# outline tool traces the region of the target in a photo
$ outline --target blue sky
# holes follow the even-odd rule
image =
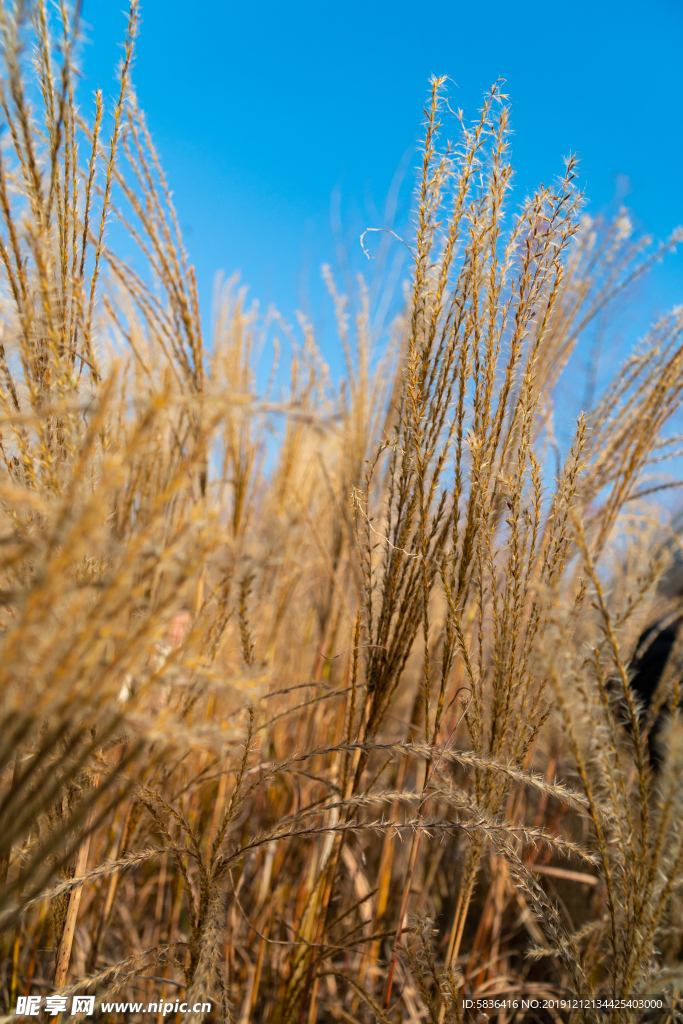
[[[474,117],[485,88],[502,75],[512,103],[512,155],[520,191],[561,173],[563,157],[572,150],[580,155],[581,177],[592,211],[606,210],[621,198],[633,209],[635,228],[662,237],[683,221],[682,5],[679,0],[650,0],[646,3],[575,0],[573,4],[497,2],[350,0],[346,2],[243,3],[221,0],[190,4],[176,0],[144,0],[134,83],[166,168],[207,309],[215,273],[238,271],[264,306],[274,301],[289,320],[297,307],[306,309],[317,323],[324,316],[319,267],[324,261],[338,266],[346,258],[359,267],[358,228],[377,223],[393,181],[401,178],[396,223],[405,223],[411,198],[415,154],[429,78],[434,73],[451,75],[453,102]],[[122,0],[83,0],[90,42],[83,51],[83,99],[98,86],[114,94],[114,69],[125,27]],[[683,255],[677,255],[657,271],[638,299],[650,314],[683,299]]]

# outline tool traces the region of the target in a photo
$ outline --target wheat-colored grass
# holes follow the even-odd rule
[[[211,1020],[281,1024],[472,1021],[462,999],[508,1000],[488,1015],[500,1022],[622,1020],[624,1012],[567,1006],[544,1018],[521,1008],[521,999],[662,999],[663,1009],[628,1019],[673,1020],[680,1014],[683,736],[678,662],[672,661],[648,717],[641,715],[628,670],[642,627],[677,607],[662,587],[674,550],[655,503],[679,452],[683,313],[675,309],[642,340],[568,438],[555,435],[558,383],[571,388],[572,358],[598,314],[606,318],[624,289],[679,237],[655,250],[632,238],[626,213],[605,225],[585,217],[571,159],[560,178],[511,210],[508,102],[496,83],[472,124],[448,106],[444,79],[431,82],[415,207],[412,276],[405,306],[378,356],[365,286],[347,299],[325,269],[347,367],[343,387],[330,379],[309,324],[262,319],[233,280],[218,288],[213,337],[205,340],[196,287],[154,141],[137,104],[131,79],[138,10],[133,0],[114,106],[77,95],[78,16],[68,6],[3,0],[0,102],[7,130],[0,149],[0,456],[0,838],[1,1004],[11,1020],[19,995],[76,992],[133,1001],[212,999]],[[658,771],[650,764],[647,735],[660,711],[667,715],[665,755]],[[132,266],[107,243],[113,221],[139,249]],[[261,394],[256,363],[273,351],[271,382]],[[284,366],[291,374],[285,397],[273,397]]]

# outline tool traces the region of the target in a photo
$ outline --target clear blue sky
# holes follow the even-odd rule
[[[237,270],[263,304],[275,302],[289,319],[296,307],[308,306],[318,318],[320,263],[340,260],[331,224],[337,214],[356,263],[358,227],[376,223],[401,160],[408,169],[401,189],[397,221],[405,223],[415,161],[410,151],[418,138],[429,76],[436,73],[452,76],[454,103],[474,116],[486,87],[502,75],[512,102],[513,156],[518,185],[525,190],[562,172],[562,158],[571,150],[580,155],[582,182],[595,212],[625,197],[638,229],[663,236],[683,221],[683,4],[681,0],[540,2],[492,2],[373,0],[337,2],[237,3],[232,0],[143,0],[135,79],[137,92],[162,155],[206,306],[215,272]],[[111,96],[125,23],[122,0],[83,0],[90,43],[83,52],[84,96],[99,85]],[[683,256],[678,255],[656,274],[643,299],[655,310],[683,299]]]

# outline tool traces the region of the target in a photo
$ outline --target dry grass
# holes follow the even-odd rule
[[[649,764],[648,728],[629,682],[629,664],[644,624],[674,608],[657,585],[672,556],[653,501],[678,453],[676,426],[683,376],[682,312],[677,310],[652,329],[566,443],[555,439],[553,397],[587,328],[662,251],[632,242],[625,213],[606,226],[582,217],[573,164],[505,220],[511,177],[506,99],[494,85],[475,123],[456,117],[454,145],[443,143],[444,81],[432,82],[416,201],[411,289],[381,361],[376,357],[363,285],[353,308],[327,275],[348,368],[343,388],[330,382],[309,324],[264,323],[231,282],[220,292],[212,341],[205,343],[192,267],[187,262],[165,178],[130,83],[138,0],[132,2],[117,99],[81,114],[74,95],[78,24],[69,8],[4,1],[0,7],[3,55],[0,191],[2,290],[0,377],[1,422],[0,825],[2,1003],[11,1015],[20,994],[79,991],[131,1000],[212,998],[211,1019],[290,1023],[475,1020],[462,999],[662,999],[668,1008],[628,1019],[674,1019],[681,982],[682,789],[683,743],[676,664],[662,681],[655,706],[669,711],[665,758],[658,772]],[[280,333],[291,350],[287,399],[258,393],[256,365],[263,337]],[[520,1006],[489,1011],[498,1022],[623,1020],[623,1012],[572,1008],[535,1013]],[[140,250],[136,266],[126,265],[106,242],[113,221]]]

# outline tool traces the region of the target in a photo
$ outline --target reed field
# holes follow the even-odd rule
[[[678,233],[658,246],[634,237],[626,212],[604,222],[587,217],[572,158],[521,204],[512,200],[508,100],[495,83],[474,115],[452,111],[444,78],[429,82],[411,231],[411,268],[402,309],[382,338],[373,337],[367,287],[346,295],[326,267],[345,379],[332,379],[310,322],[287,311],[267,318],[232,280],[219,289],[208,334],[153,134],[136,102],[132,70],[139,9],[132,0],[116,96],[88,95],[78,83],[79,21],[65,0],[1,0],[0,193],[0,1008],[3,1021],[18,1020],[19,999],[41,997],[40,1020],[90,1019],[83,1013],[47,1014],[46,996],[95,995],[93,1019],[271,1024],[680,1021],[683,1017],[683,731],[679,643],[646,708],[631,685],[633,657],[645,627],[681,613],[679,533],[671,526],[682,446],[683,306],[658,321],[609,372],[595,403],[566,428],[579,353],[598,319],[609,324],[629,286],[680,239]],[[102,1009],[105,1002],[159,1004],[155,1011]]]

